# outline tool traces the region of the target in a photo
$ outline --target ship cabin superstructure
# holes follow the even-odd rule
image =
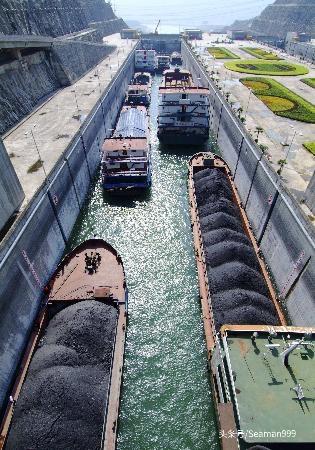
[[[151,99],[150,87],[148,85],[142,84],[144,85],[138,84],[133,84],[128,86],[127,94],[126,99],[126,104],[131,105],[140,105],[149,106]]]
[[[173,52],[171,55],[171,64],[175,66],[181,66],[183,62],[181,54],[177,52]]]
[[[134,74],[132,85],[146,85],[150,88],[151,88],[152,82],[152,77],[150,73],[148,72],[138,72]]]
[[[209,89],[194,85],[189,71],[176,68],[173,70],[168,70],[164,72],[164,79],[162,85],[159,89],[159,105],[158,128],[158,136],[161,141],[169,144],[200,145],[208,139],[209,133]]]
[[[149,140],[149,126],[147,110],[144,106],[123,106],[115,131],[112,137],[105,140],[103,147],[102,164],[102,183],[105,190],[114,191],[124,191],[127,189],[145,189],[151,186],[151,156]]]
[[[168,55],[157,55],[157,59],[156,57],[157,63],[157,70],[159,73],[163,73],[166,70],[170,68],[170,56]]]

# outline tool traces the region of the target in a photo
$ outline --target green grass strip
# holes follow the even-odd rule
[[[257,58],[265,60],[279,60],[283,58],[280,58],[275,54],[271,52],[268,52],[260,48],[250,47],[242,47],[242,51],[243,50],[249,54]]]
[[[313,88],[315,88],[315,78],[305,78],[300,80],[302,81],[302,82],[307,85]]]
[[[315,123],[315,105],[302,98],[280,83],[270,78],[260,77],[247,77],[240,80],[244,85],[251,89],[256,96],[265,103],[268,108],[276,114],[280,116],[303,122],[311,123]]]
[[[242,73],[246,73],[258,75],[287,76],[292,76],[303,75],[309,73],[309,69],[304,66],[297,64],[290,63],[286,61],[271,61],[259,59],[253,59],[251,60],[243,60],[239,61],[227,62],[224,65],[227,69],[238,72]]]
[[[311,153],[315,156],[315,142],[305,142],[307,143],[303,143],[303,146]]]
[[[208,47],[208,52],[217,59],[241,59],[237,55],[233,53],[229,50],[223,47]]]

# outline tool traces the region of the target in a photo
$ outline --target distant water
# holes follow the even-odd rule
[[[166,0],[117,0],[111,2],[113,3],[117,14],[126,20],[137,21],[148,28],[153,32],[159,19],[161,19],[161,24],[159,29],[160,33],[177,33],[180,29],[196,27],[201,27],[205,29],[212,28],[214,26],[231,24],[236,19],[249,19],[259,14],[270,2],[270,0],[220,0],[220,2],[213,0],[196,0],[192,1],[174,0],[170,1]]]
[[[99,179],[91,188],[89,201],[76,226],[71,245],[75,245],[96,233],[114,246],[121,255],[125,266],[129,293],[129,314],[118,442],[118,450],[218,450],[217,430],[207,367],[206,351],[198,290],[196,269],[188,207],[187,180],[187,161],[197,149],[182,149],[160,148],[157,136],[157,108],[158,86],[161,81],[161,76],[155,78],[152,93],[151,118],[151,138],[153,158],[153,182],[151,194],[141,199],[114,201],[103,195]]]

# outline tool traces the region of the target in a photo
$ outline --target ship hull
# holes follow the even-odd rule
[[[35,447],[40,434],[37,430],[47,428],[47,433],[51,433],[52,425],[58,427],[58,434],[75,441],[75,430],[66,426],[69,419],[66,412],[72,410],[75,404],[71,398],[64,395],[69,386],[75,386],[77,381],[76,377],[80,372],[83,381],[86,371],[86,353],[91,352],[93,362],[89,362],[89,371],[104,369],[107,377],[99,388],[99,393],[106,392],[106,410],[102,408],[103,415],[99,416],[96,424],[92,414],[97,407],[90,403],[89,392],[83,389],[79,396],[86,397],[86,417],[92,416],[92,420],[85,419],[86,430],[98,428],[100,437],[93,437],[93,446],[112,450],[116,448],[117,427],[112,426],[118,421],[127,321],[128,291],[121,257],[111,245],[100,239],[91,239],[82,243],[64,258],[44,290],[45,301],[37,317],[11,393],[11,398],[0,426],[1,437],[0,444],[1,450],[7,443],[9,448],[22,448],[18,443],[23,442],[27,448]],[[76,357],[75,362],[76,371],[68,370],[67,377],[59,370],[61,362],[49,354],[50,342],[45,340],[49,330],[51,339],[71,333],[71,341],[64,340],[61,345],[57,340],[53,346],[61,359],[65,348],[70,355],[74,345]],[[45,387],[45,398],[41,398],[41,389],[29,388],[42,378],[37,374],[48,370],[43,364],[43,350],[51,371],[55,366],[53,389],[49,388],[49,382]],[[35,406],[39,400],[45,412],[45,421],[37,424],[38,416]],[[107,347],[102,346],[104,333],[108,332],[108,346],[113,345],[110,354]],[[95,315],[101,324],[95,332],[89,331],[95,328],[91,323]],[[52,449],[59,438],[52,434],[50,438],[50,444]],[[60,400],[56,394],[60,389],[65,407],[60,408]],[[92,341],[100,343],[99,353],[95,352],[97,345]],[[49,415],[52,408],[60,413]],[[62,319],[62,314],[66,314],[67,324]],[[88,433],[85,446],[91,441]],[[36,359],[37,351],[42,352],[40,357]],[[86,346],[82,349],[82,343],[85,338]],[[49,322],[55,320],[54,326]],[[100,400],[105,401],[102,394]]]
[[[177,132],[173,131],[168,132],[162,131],[164,132],[158,131],[158,137],[161,143],[169,145],[193,146],[199,146],[203,144],[208,140],[209,136],[209,131],[202,134],[193,134],[185,132],[186,131],[181,132]]]

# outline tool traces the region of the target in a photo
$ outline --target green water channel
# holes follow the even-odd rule
[[[118,450],[187,450],[218,449],[217,429],[211,396],[200,304],[188,206],[187,185],[187,161],[194,151],[160,148],[157,137],[157,114],[158,86],[162,77],[155,77],[152,91],[151,118],[151,138],[153,157],[153,182],[151,192],[147,197],[135,200],[114,200],[103,195],[99,177],[91,187],[89,197],[76,226],[70,245],[74,246],[95,234],[112,244],[121,254],[125,267],[129,292],[129,315],[118,440]]]

